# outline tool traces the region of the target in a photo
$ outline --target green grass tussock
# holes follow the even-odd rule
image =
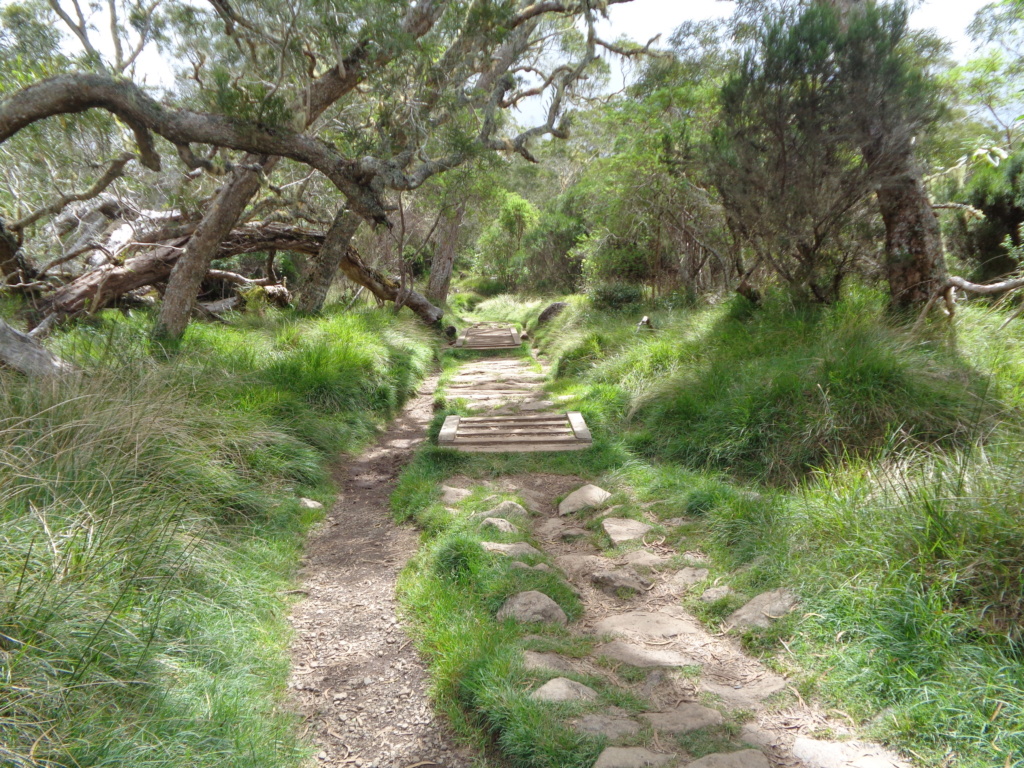
[[[324,466],[338,450],[356,450],[414,389],[433,356],[432,344],[420,330],[378,313],[338,314],[307,321],[274,312],[235,326],[193,325],[174,356],[149,347],[149,318],[109,312],[54,339],[54,347],[83,367],[85,374],[44,386],[0,371],[0,763],[16,766],[297,766],[306,754],[291,718],[279,708],[288,668],[287,596],[304,533],[318,516],[297,503],[303,494],[329,504],[333,496]]]
[[[907,751],[923,765],[954,764],[965,768],[1024,763],[1024,639],[1020,633],[1024,609],[1024,475],[1021,463],[1024,330],[1019,322],[999,330],[1007,314],[978,303],[961,307],[953,335],[945,325],[915,334],[888,319],[881,296],[856,288],[834,306],[803,311],[773,297],[756,309],[735,298],[719,306],[678,312],[638,306],[634,311],[599,311],[585,298],[573,297],[567,310],[534,334],[553,365],[553,393],[572,397],[566,406],[582,410],[595,433],[618,446],[621,463],[603,469],[602,485],[628,501],[654,502],[648,511],[660,519],[686,518],[665,540],[682,553],[697,549],[710,555],[708,582],[731,586],[736,593],[708,605],[698,599],[700,588],[683,602],[714,628],[734,609],[763,590],[786,586],[799,591],[804,608],[770,630],[748,632],[741,638],[746,648],[791,675],[797,689],[851,715],[872,735]],[[657,332],[635,330],[640,313],[652,316]]]
[[[562,607],[572,622],[583,610],[574,592],[553,572],[513,568],[511,559],[482,550],[480,541],[526,541],[525,535],[481,532],[475,513],[491,508],[498,500],[482,486],[440,524],[435,505],[422,508],[415,516],[428,538],[402,574],[398,592],[418,646],[430,664],[434,700],[464,738],[484,748],[494,747],[514,766],[525,768],[591,767],[602,746],[601,740],[575,732],[565,721],[584,709],[580,706],[555,706],[531,700],[529,693],[538,683],[558,675],[524,671],[521,665],[521,648],[534,646],[539,638],[545,650],[573,644],[565,630],[554,626],[520,625],[511,620],[499,621],[495,615],[509,596],[528,589],[544,592]],[[513,516],[509,519],[522,530],[529,528],[528,519]],[[581,681],[607,688],[606,684],[587,679]]]

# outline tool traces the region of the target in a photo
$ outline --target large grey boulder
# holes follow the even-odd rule
[[[614,545],[617,546],[623,543],[640,539],[651,530],[651,526],[642,522],[625,518],[606,518],[602,523],[602,527],[609,537]]]
[[[550,680],[532,693],[530,697],[537,700],[558,702],[565,701],[592,701],[598,698],[597,692],[585,685],[565,678],[560,677]]]
[[[686,768],[771,768],[767,759],[760,751],[747,749],[729,753],[717,753],[709,755],[688,764]]]
[[[643,715],[655,730],[670,733],[688,733],[699,729],[722,724],[723,720],[721,713],[716,710],[693,703],[683,703],[671,711],[651,713]]]
[[[669,754],[655,753],[640,747],[607,747],[600,755],[592,768],[645,768],[664,765],[674,760],[676,755]]]
[[[601,506],[612,494],[597,486],[588,484],[571,493],[558,504],[558,514],[564,516],[588,508]]]
[[[537,328],[541,327],[556,317],[568,306],[567,302],[559,301],[547,306],[540,314],[537,320]]]
[[[550,622],[562,625],[567,624],[567,616],[558,604],[542,592],[533,590],[519,593],[509,597],[496,614],[498,619],[512,618],[520,622]]]
[[[491,542],[481,542],[481,547],[487,551],[500,554],[511,557],[541,556],[541,552],[525,542],[516,542],[507,544]]]
[[[798,597],[791,591],[783,588],[760,594],[729,616],[725,623],[725,627],[729,629],[734,628],[744,629],[755,628],[768,628],[775,621],[791,612],[798,603]]]

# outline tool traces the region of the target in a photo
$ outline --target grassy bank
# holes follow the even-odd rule
[[[0,763],[18,766],[296,766],[305,754],[291,719],[280,707],[287,672],[288,596],[304,533],[321,514],[300,505],[301,496],[329,504],[333,495],[325,465],[339,452],[357,450],[414,389],[433,357],[432,342],[419,328],[374,311],[306,320],[275,312],[241,319],[238,326],[194,324],[173,356],[149,345],[150,318],[109,313],[52,340],[51,346],[83,367],[85,374],[50,385],[0,372],[0,666]]]
[[[856,290],[834,307],[801,311],[776,298],[756,309],[736,299],[719,306],[682,311],[639,306],[618,312],[599,312],[580,296],[554,322],[535,328],[543,303],[500,297],[479,304],[480,317],[513,319],[527,325],[552,363],[553,393],[568,398],[567,407],[582,410],[599,440],[593,456],[557,459],[558,469],[528,457],[462,459],[428,447],[403,479],[395,505],[443,535],[448,522],[433,504],[428,485],[458,472],[482,479],[515,471],[572,471],[605,486],[626,503],[617,514],[639,516],[641,503],[659,519],[686,517],[668,541],[680,551],[700,549],[711,555],[711,583],[731,586],[736,592],[711,605],[688,597],[685,605],[712,626],[747,599],[766,589],[786,585],[801,593],[802,609],[770,630],[747,633],[742,642],[791,678],[797,691],[845,714],[871,735],[907,751],[923,765],[1024,766],[1024,641],[1020,629],[1024,600],[1020,406],[1024,376],[1024,334],[1019,323],[998,330],[1006,315],[979,305],[961,308],[954,335],[941,323],[915,336],[886,318],[882,296]],[[636,331],[636,321],[650,314],[657,331]]]

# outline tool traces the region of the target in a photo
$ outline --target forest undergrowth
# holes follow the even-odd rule
[[[624,516],[640,516],[642,503],[660,520],[684,516],[690,522],[673,529],[668,545],[705,551],[711,558],[709,583],[731,586],[735,593],[710,604],[684,597],[684,605],[714,629],[748,598],[782,585],[798,591],[803,607],[770,629],[746,632],[742,643],[792,680],[795,690],[926,765],[1024,766],[1024,638],[1020,629],[1024,606],[1024,484],[1021,458],[1024,334],[1018,322],[1000,329],[1007,313],[981,304],[962,306],[952,327],[945,319],[915,333],[886,316],[883,295],[855,288],[833,306],[802,310],[777,297],[755,309],[738,297],[712,307],[632,306],[599,312],[586,297],[571,297],[563,314],[538,329],[535,319],[549,302],[502,295],[479,303],[477,317],[517,321],[533,334],[553,373],[550,391],[584,414],[596,437],[593,450],[564,456],[462,455],[426,446],[406,472],[393,500],[398,517],[416,519],[426,532],[425,548],[404,579],[405,599],[434,667],[437,701],[469,733],[489,733],[517,766],[555,765],[545,751],[557,739],[528,711],[510,725],[509,701],[481,701],[475,680],[483,674],[513,691],[523,672],[502,657],[492,663],[473,649],[500,628],[491,615],[511,587],[485,573],[469,592],[465,636],[431,618],[443,589],[451,559],[470,549],[459,521],[436,502],[436,484],[455,473],[483,479],[529,471],[577,474],[612,490]],[[637,331],[637,320],[647,314],[657,331]],[[457,567],[469,573],[484,567],[471,558]],[[575,752],[590,754],[594,745],[580,744]],[[458,613],[448,599],[445,616]]]
[[[294,718],[281,707],[289,665],[287,616],[304,534],[323,514],[300,503],[303,496],[330,505],[334,495],[326,464],[341,454],[359,450],[415,389],[435,356],[431,336],[421,327],[381,312],[331,313],[315,320],[269,310],[239,317],[235,326],[192,324],[178,349],[169,352],[150,343],[151,316],[107,311],[51,340],[53,349],[82,367],[83,374],[44,384],[0,370],[0,764],[15,766],[296,766],[307,756]]]

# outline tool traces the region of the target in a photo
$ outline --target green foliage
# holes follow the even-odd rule
[[[613,284],[603,284],[592,287],[589,292],[592,303],[598,310],[622,310],[629,309],[642,302],[644,297],[642,289],[639,285],[628,283],[615,283]]]
[[[540,213],[534,205],[516,193],[503,190],[498,198],[499,208],[495,221],[482,232],[477,242],[477,268],[509,288],[514,288],[521,279],[525,264],[524,241],[528,232],[536,225]]]
[[[287,675],[287,598],[303,536],[318,515],[298,506],[300,494],[329,502],[333,494],[324,465],[339,450],[355,450],[415,387],[432,355],[423,333],[380,313],[299,321],[270,310],[263,319],[246,318],[239,326],[193,326],[172,360],[151,349],[148,318],[109,312],[56,337],[55,348],[84,367],[85,373],[45,387],[0,370],[0,538],[4,543],[0,561],[0,664],[0,741],[5,765],[298,766],[305,755],[292,718],[279,707]]]

